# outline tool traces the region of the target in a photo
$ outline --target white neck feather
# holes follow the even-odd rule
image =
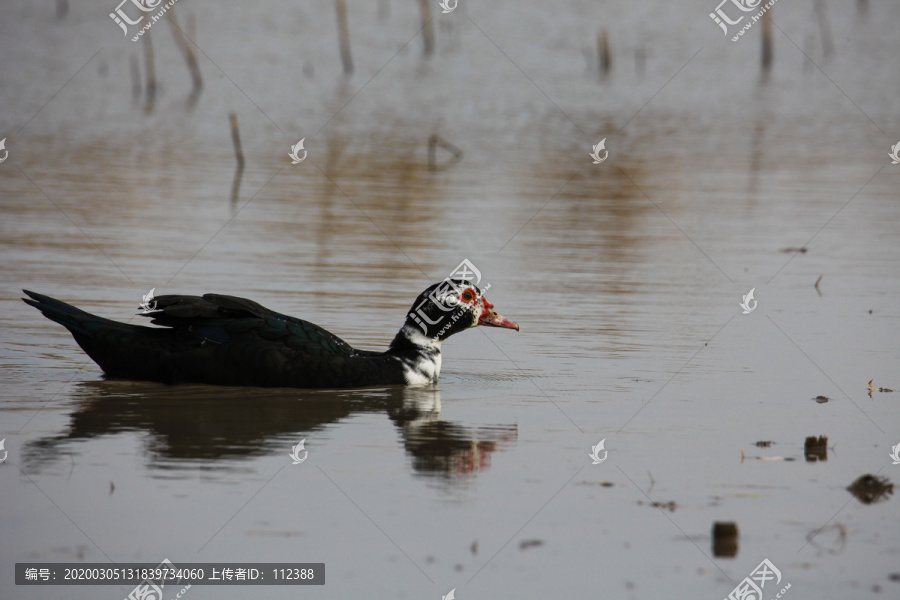
[[[410,325],[405,325],[401,330],[401,334],[409,340],[419,351],[414,359],[402,358],[405,378],[408,385],[423,385],[436,383],[440,374],[441,364],[441,341],[426,336]]]

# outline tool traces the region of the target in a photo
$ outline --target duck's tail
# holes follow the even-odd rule
[[[31,298],[21,298],[24,302],[40,310],[44,316],[66,327],[79,345],[104,371],[108,375],[127,375],[135,369],[134,355],[142,340],[149,341],[157,337],[155,329],[113,321],[87,312],[54,298],[27,290],[22,290]]]
[[[27,290],[22,290],[31,298],[21,298],[24,302],[38,309],[48,318],[64,326],[74,335],[90,335],[95,332],[99,324],[115,324],[115,322],[86,312],[66,303],[48,296]]]

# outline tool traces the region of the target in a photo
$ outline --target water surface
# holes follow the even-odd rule
[[[867,392],[867,382],[898,390],[900,219],[896,192],[900,170],[886,155],[899,138],[896,2],[824,3],[826,30],[809,3],[780,0],[775,11],[773,69],[760,73],[760,25],[732,44],[708,18],[714,2],[470,2],[444,16],[433,2],[434,52],[425,57],[418,3],[347,2],[355,72],[342,75],[331,2],[234,4],[179,0],[178,19],[193,41],[204,84],[192,101],[191,79],[165,22],[151,28],[158,93],[152,105],[132,88],[131,61],[146,75],[144,41],[132,44],[106,16],[114,6],[100,0],[72,5],[63,19],[46,6],[10,1],[0,11],[0,123],[10,157],[1,165],[0,432],[10,456],[0,467],[2,598],[45,598],[47,590],[13,585],[12,564],[25,561],[325,562],[326,586],[251,589],[257,598],[438,598],[455,588],[457,598],[615,597],[724,597],[766,557],[778,566],[793,598],[894,597],[899,589],[900,528],[894,495],[866,505],[845,489],[864,473],[900,481],[889,454],[900,441],[900,394]],[[437,387],[307,391],[164,385],[106,380],[67,333],[19,300],[22,287],[49,294],[108,317],[130,322],[144,293],[231,293],[315,322],[361,348],[385,348],[419,291],[448,275],[466,257],[479,267],[498,311],[520,324],[521,332],[475,329],[445,343],[442,378]],[[710,531],[715,521],[738,523],[737,556],[714,556]],[[49,596],[119,599],[130,591],[125,586],[54,588]],[[228,113],[237,113],[246,164],[237,187]],[[188,598],[245,598],[247,589],[194,586]],[[600,71],[595,38],[602,29],[609,34],[612,70]],[[428,138],[436,133],[463,155],[437,149],[437,170],[428,169]],[[806,437],[828,436],[826,460],[806,460]],[[302,137],[309,157],[293,166],[286,153]],[[610,158],[595,166],[587,154],[604,137]],[[309,459],[294,466],[288,452],[304,438]],[[609,457],[594,466],[588,453],[603,438]],[[745,316],[738,302],[753,287],[758,306]]]

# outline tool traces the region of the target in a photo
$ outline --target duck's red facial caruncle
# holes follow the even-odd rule
[[[461,300],[465,303],[471,303],[481,309],[481,314],[476,325],[481,325],[519,330],[519,326],[514,322],[502,316],[494,309],[494,305],[489,302],[483,295],[480,299],[471,292],[473,291],[467,288],[460,296]],[[471,294],[468,302],[466,300],[467,293]]]

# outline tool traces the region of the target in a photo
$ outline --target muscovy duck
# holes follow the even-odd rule
[[[67,328],[81,347],[109,377],[175,383],[196,383],[239,386],[315,388],[343,388],[395,384],[411,385],[436,383],[441,369],[441,343],[455,333],[480,325],[520,330],[517,324],[497,313],[480,288],[462,279],[449,279],[426,288],[415,301],[403,325],[385,352],[358,350],[331,333],[312,323],[272,311],[248,299],[211,293],[201,296],[167,295],[145,298],[140,315],[163,327],[147,327],[117,322],[88,313],[51,297],[26,290],[23,301],[40,310],[45,316]]]

